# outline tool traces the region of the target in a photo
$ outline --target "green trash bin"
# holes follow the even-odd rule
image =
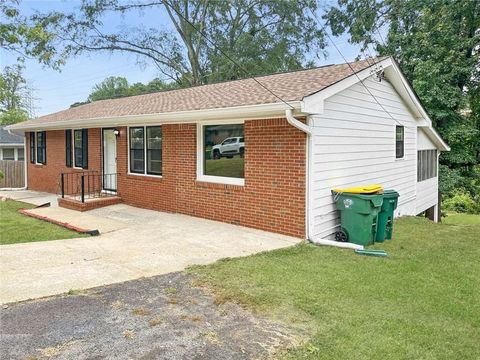
[[[380,211],[378,215],[377,227],[377,231],[375,239],[375,242],[382,242],[386,239],[390,240],[392,237],[394,217],[394,211],[397,207],[398,203],[399,193],[394,190],[385,190],[383,203]]]
[[[341,229],[335,233],[335,240],[345,242],[349,242],[361,245],[368,245],[373,243],[376,235],[377,217],[383,202],[383,194],[369,194],[338,193],[332,192],[336,202],[336,206],[341,215]]]

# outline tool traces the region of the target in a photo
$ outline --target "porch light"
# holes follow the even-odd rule
[[[114,129],[114,131],[113,132],[116,137],[118,137],[120,135],[120,131],[118,129]]]

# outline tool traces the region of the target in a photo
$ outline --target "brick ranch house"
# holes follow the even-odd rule
[[[10,126],[10,131],[24,133],[27,152],[28,189],[60,194],[60,206],[84,210],[118,201],[142,208],[186,214],[309,239],[329,237],[340,225],[329,189],[378,182],[401,193],[396,215],[415,215],[438,206],[438,154],[450,150],[434,130],[430,119],[395,62],[390,58],[353,62],[354,74],[348,63],[258,77],[258,81],[272,92],[265,90],[253,78],[90,103]],[[84,178],[85,202],[79,199],[80,177]],[[100,199],[88,199],[92,193],[102,195]]]

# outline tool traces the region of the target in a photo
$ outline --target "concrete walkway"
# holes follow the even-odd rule
[[[0,246],[0,302],[4,303],[58,294],[74,289],[82,289],[182,270],[189,265],[210,263],[222,258],[244,256],[259,252],[291,246],[298,243],[300,239],[224,223],[177,214],[164,213],[131,207],[124,204],[120,204],[83,213],[75,212],[75,216],[71,218],[73,225],[95,220],[111,230],[97,237],[6,245]],[[59,208],[54,211],[62,213],[71,214],[66,210]],[[28,201],[25,196],[21,201]]]

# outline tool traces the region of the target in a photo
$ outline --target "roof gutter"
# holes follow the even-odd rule
[[[126,126],[138,124],[146,125],[151,124],[180,123],[188,123],[213,120],[227,120],[250,119],[271,118],[277,116],[283,116],[287,105],[282,103],[252,105],[224,108],[220,108],[151,114],[131,115],[69,120],[63,120],[51,122],[40,122],[36,123],[35,120],[8,126],[7,129],[15,132],[19,132],[38,130],[58,130],[76,127],[89,128],[99,128],[113,126]],[[301,106],[300,100],[289,102],[296,110],[300,110]]]
[[[312,134],[311,128],[307,125],[300,121],[296,119],[293,115],[292,109],[288,109],[284,111],[286,112],[285,113],[287,120],[288,123],[298,129],[304,132],[308,135]]]

